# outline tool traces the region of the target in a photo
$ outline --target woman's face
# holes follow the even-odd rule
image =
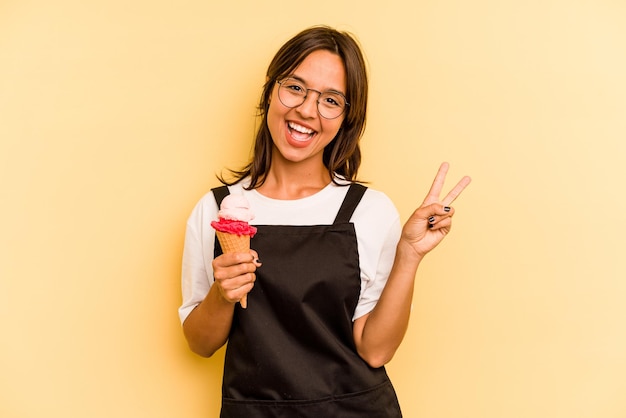
[[[295,163],[306,162],[319,164],[323,169],[323,151],[336,135],[345,117],[345,113],[334,119],[325,119],[319,115],[317,105],[319,93],[310,90],[305,100],[300,106],[289,108],[282,104],[278,96],[278,91],[280,84],[276,83],[273,89],[267,117],[267,122],[274,146],[272,164],[283,162],[290,162]],[[306,88],[322,92],[333,90],[346,95],[346,76],[343,62],[339,56],[326,50],[318,50],[309,54],[290,76],[300,81]]]

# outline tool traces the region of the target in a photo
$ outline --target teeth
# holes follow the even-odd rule
[[[304,134],[311,134],[315,131],[314,130],[310,129],[308,129],[300,125],[296,124],[290,121],[288,125],[291,129]]]

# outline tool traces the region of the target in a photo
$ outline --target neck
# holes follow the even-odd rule
[[[265,196],[276,199],[285,200],[294,200],[310,196],[318,192],[328,185],[331,181],[330,176],[326,168],[323,164],[309,165],[304,165],[300,163],[285,163],[283,162],[276,164],[274,160],[265,178],[264,184],[257,188],[257,191]]]

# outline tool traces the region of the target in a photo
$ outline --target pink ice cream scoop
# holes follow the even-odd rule
[[[231,194],[225,197],[222,202],[218,213],[219,221],[212,221],[211,226],[219,232],[227,233],[239,236],[246,236],[253,237],[256,233],[257,229],[253,226],[249,225],[249,221],[254,219],[254,214],[250,209],[248,200],[242,195]]]

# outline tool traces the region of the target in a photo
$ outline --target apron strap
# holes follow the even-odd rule
[[[354,211],[358,205],[362,197],[367,189],[367,187],[357,183],[352,183],[341,206],[335,219],[334,224],[344,223],[348,223],[350,220]]]
[[[222,186],[211,189],[213,193],[216,201],[219,208],[223,199],[228,195],[229,195],[229,190],[227,186]]]

